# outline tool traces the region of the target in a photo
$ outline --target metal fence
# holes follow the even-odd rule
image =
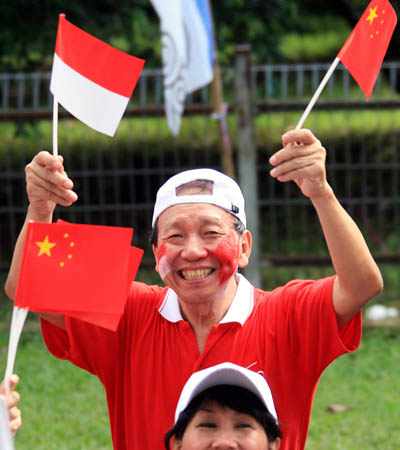
[[[221,169],[218,128],[210,114],[212,110],[210,87],[205,88],[188,97],[180,136],[175,139],[167,132],[163,106],[162,76],[160,70],[144,70],[124,118],[114,139],[105,138],[80,124],[64,111],[60,111],[59,140],[69,174],[74,179],[80,201],[70,208],[57,210],[57,216],[73,222],[127,226],[135,227],[134,244],[146,248],[143,268],[152,266],[152,257],[147,241],[156,190],[170,175],[184,169],[205,166]],[[400,161],[399,150],[400,99],[398,93],[399,62],[384,63],[370,102],[366,103],[362,93],[343,66],[338,67],[305,125],[326,136],[328,179],[342,203],[361,228],[383,269],[385,280],[390,287],[385,297],[399,297],[400,284],[397,280],[396,266],[400,260],[400,241],[398,234],[400,217],[399,176]],[[316,277],[331,272],[329,260],[315,213],[308,200],[302,197],[293,184],[282,184],[268,176],[268,157],[279,148],[280,132],[295,124],[329,66],[325,64],[270,65],[249,66],[250,78],[242,82],[251,84],[251,117],[244,127],[254,131],[256,187],[255,199],[258,218],[252,218],[259,234],[257,265],[261,268],[262,286],[267,288],[293,277]],[[10,261],[12,250],[24,217],[26,199],[23,168],[37,151],[50,148],[51,140],[46,141],[51,125],[52,97],[49,91],[50,73],[20,74],[0,74],[0,270],[0,276],[4,277]],[[225,99],[229,105],[228,120],[239,181],[245,191],[251,180],[240,167],[244,150],[237,119],[238,110],[237,67],[222,70]]]
[[[252,66],[251,77],[255,101],[268,101],[277,100],[281,102],[287,100],[291,101],[308,100],[315,91],[330,65],[325,63],[314,63],[312,64],[280,64],[258,65]],[[49,90],[50,73],[29,73],[0,74],[0,120],[5,120],[22,117],[27,117],[34,114],[36,118],[48,116],[52,110],[52,96]],[[163,99],[162,75],[161,70],[144,69],[128,108],[131,114],[158,114],[162,107]],[[342,100],[350,101],[363,100],[363,94],[344,66],[339,64],[321,95],[321,99]],[[384,62],[375,86],[372,100],[399,100],[399,96],[394,94],[398,93],[400,78],[399,74],[400,62]],[[187,104],[192,106],[193,112],[197,112],[195,105],[210,105],[210,87],[206,87],[187,97]],[[224,89],[229,101],[232,100],[234,91],[234,68],[222,69]],[[134,111],[138,106],[141,111]]]

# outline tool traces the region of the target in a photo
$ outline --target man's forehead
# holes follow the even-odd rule
[[[193,203],[183,203],[174,205],[169,207],[161,213],[158,219],[159,224],[164,224],[174,222],[179,222],[183,216],[189,215],[189,218],[200,223],[217,223],[221,222],[234,221],[234,216],[224,209],[216,205],[210,204],[208,203],[197,202]]]
[[[238,184],[232,179],[220,172],[210,169],[194,169],[179,173],[168,180],[158,190],[154,207],[152,222],[153,228],[161,213],[170,207],[180,204],[198,203],[214,205],[223,209],[237,218],[246,226],[245,204],[243,195]]]
[[[211,180],[198,179],[180,185],[175,188],[176,196],[191,195],[212,195],[214,182]]]

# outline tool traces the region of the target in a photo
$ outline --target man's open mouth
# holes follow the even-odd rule
[[[207,277],[210,273],[214,271],[214,269],[210,268],[206,268],[208,269],[185,270],[179,271],[180,276],[186,280],[199,280]]]

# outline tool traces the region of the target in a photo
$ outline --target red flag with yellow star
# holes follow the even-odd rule
[[[61,221],[57,223],[38,223],[32,222],[28,224],[15,301],[15,307],[28,307],[30,311],[62,314],[73,317],[114,330],[116,329],[124,309],[130,284],[136,274],[143,252],[131,245],[133,229],[128,228],[73,224]]]
[[[362,89],[368,101],[371,94],[395,27],[397,22],[397,16],[392,6],[388,0],[372,0],[366,9],[340,51],[337,56],[346,67]]]

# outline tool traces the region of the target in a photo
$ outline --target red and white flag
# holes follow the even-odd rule
[[[60,14],[50,87],[50,90],[60,104],[74,116],[87,125],[100,132],[113,136],[124,113],[144,65],[144,60],[127,54],[101,41],[67,21],[64,14]]]

